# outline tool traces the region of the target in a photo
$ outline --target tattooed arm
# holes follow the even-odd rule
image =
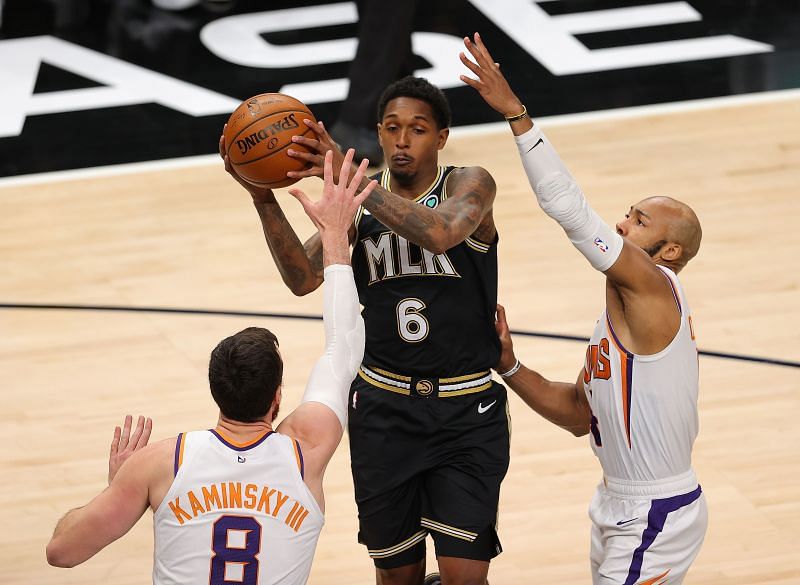
[[[408,240],[434,253],[441,253],[460,243],[467,237],[474,234],[482,241],[491,242],[496,232],[491,211],[496,189],[495,181],[486,170],[480,167],[467,167],[453,170],[447,179],[448,198],[434,210],[377,187],[365,201],[364,207],[385,225]],[[362,188],[367,185],[362,180]]]
[[[273,196],[270,201],[258,200],[253,201],[259,216],[267,245],[284,282],[295,295],[302,296],[315,290],[323,283],[323,260],[320,234],[315,232],[303,245],[289,223],[277,201]]]
[[[317,232],[303,244],[286,218],[276,198],[271,190],[257,187],[241,179],[233,169],[225,153],[224,135],[220,139],[220,154],[224,161],[226,171],[243,187],[250,193],[259,216],[267,245],[284,282],[294,295],[302,296],[315,290],[323,283],[323,260],[320,236]],[[352,242],[354,229],[349,234]]]
[[[366,200],[363,206],[385,225],[408,240],[434,253],[441,253],[463,241],[467,236],[474,234],[483,241],[492,241],[496,232],[491,211],[496,189],[494,181],[490,174],[481,167],[466,167],[452,171],[447,180],[448,198],[435,209],[431,209],[386,190],[378,186]],[[308,169],[286,173],[289,177],[300,178],[315,176],[321,177],[325,153],[330,150],[333,154],[334,169],[340,168],[344,155],[325,128],[323,123],[303,120],[307,127],[313,131],[314,137],[294,136],[292,141],[305,147],[306,151],[288,150],[288,155],[308,163]],[[361,183],[362,190],[369,182],[366,177]]]

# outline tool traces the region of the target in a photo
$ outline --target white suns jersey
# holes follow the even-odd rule
[[[154,585],[222,584],[239,583],[247,585],[301,585],[306,583],[323,520],[323,514],[302,478],[303,462],[299,445],[292,438],[270,431],[248,444],[235,444],[215,430],[192,432],[178,436],[175,454],[175,478],[163,501],[154,514],[155,547],[153,577]]]
[[[689,308],[677,276],[669,269],[659,266],[669,281],[681,315],[679,330],[668,346],[657,354],[644,356],[632,354],[624,348],[617,338],[606,312],[600,317],[586,352],[584,387],[593,414],[590,441],[607,477],[628,481],[640,482],[658,481],[685,473],[691,469],[691,450],[698,431],[698,356]]]

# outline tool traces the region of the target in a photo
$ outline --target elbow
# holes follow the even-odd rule
[[[454,242],[444,238],[436,238],[430,240],[423,245],[423,248],[436,255],[442,254],[446,252],[454,246],[460,243],[460,241]]]
[[[294,295],[300,297],[307,295],[316,290],[319,286],[319,282],[315,285],[310,284],[306,282],[298,283],[290,282],[286,282],[287,286]]]
[[[584,436],[588,434],[590,430],[588,426],[580,426],[578,427],[573,427],[568,430],[576,437],[580,437]]]
[[[55,567],[64,568],[71,568],[79,564],[75,559],[71,558],[66,550],[55,540],[51,540],[46,549],[46,556],[48,564]]]

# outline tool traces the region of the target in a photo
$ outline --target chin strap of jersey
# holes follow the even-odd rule
[[[352,267],[348,265],[337,264],[326,267],[324,271],[324,299],[323,318],[326,344],[324,355],[316,362],[309,379],[301,402],[317,402],[328,406],[336,415],[345,429],[347,418],[347,405],[350,386],[357,373],[364,355],[365,337],[364,323],[360,313],[360,307]]]
[[[572,243],[589,261],[594,268],[600,271],[606,271],[615,263],[623,247],[623,239],[590,207],[577,183],[541,130],[535,125],[532,129],[521,135],[515,137],[524,168],[542,210],[561,225]]]

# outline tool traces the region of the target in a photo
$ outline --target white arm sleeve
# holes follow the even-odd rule
[[[360,313],[360,306],[351,266],[340,264],[327,266],[324,271],[324,299],[323,318],[326,342],[324,355],[316,362],[310,376],[301,402],[317,402],[328,406],[336,415],[345,429],[347,418],[347,404],[350,385],[356,375],[363,357],[365,340],[364,323]]]
[[[623,247],[623,239],[590,207],[577,183],[541,130],[536,125],[530,130],[515,138],[525,171],[542,210],[561,225],[572,243],[589,261],[594,268],[600,271],[608,270],[616,261]]]

